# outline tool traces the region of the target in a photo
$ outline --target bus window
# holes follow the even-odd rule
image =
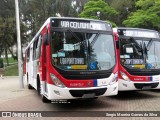
[[[26,57],[28,63],[30,59],[30,46],[27,50],[27,59]]]
[[[36,38],[33,44],[33,60],[37,59],[36,58],[36,51],[38,43],[38,38]]]
[[[41,34],[38,38],[38,41],[36,51],[36,59],[38,59],[41,55],[41,51],[42,43],[42,39]]]

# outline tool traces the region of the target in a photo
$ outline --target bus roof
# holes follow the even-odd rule
[[[85,20],[99,22],[104,22],[110,24],[109,22],[100,20],[92,19],[85,18],[81,18],[69,17],[50,17],[47,19],[65,19],[78,20]]]

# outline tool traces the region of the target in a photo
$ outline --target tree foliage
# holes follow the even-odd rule
[[[83,18],[99,19],[102,20],[106,21],[106,20],[112,24],[112,26],[114,26],[115,28],[116,25],[113,21],[114,18],[118,13],[114,8],[110,7],[107,3],[102,0],[91,0],[85,4],[84,9],[80,14],[79,16]]]
[[[111,20],[112,22],[112,18],[116,16],[115,15],[119,14],[118,13],[114,8],[110,7],[107,3],[102,0],[97,0],[99,1],[95,0],[90,0],[89,3],[88,1],[84,7],[84,11],[78,16],[85,18],[101,19],[102,20]],[[98,17],[97,12],[100,12],[100,14]]]
[[[16,33],[16,26],[15,9],[15,5],[14,0],[1,0],[0,9],[0,58],[3,51],[5,51],[5,55],[7,59],[7,55],[9,51],[15,59],[16,58],[17,58],[15,54],[15,52],[14,54],[11,48],[12,46],[17,44]],[[21,31],[22,45],[25,41],[26,36],[27,37],[25,33],[27,29],[26,28],[21,22]]]
[[[12,4],[15,3],[10,0],[7,1],[3,0],[2,0],[0,6],[0,56],[5,48],[6,50],[8,46],[9,47],[10,47],[9,43],[12,43],[14,40],[14,38],[12,37],[14,33],[13,27],[14,29],[15,25],[14,27],[14,22],[13,19],[14,15],[13,11],[10,10],[14,10],[14,6],[13,8]],[[10,4],[12,5],[7,5]]]
[[[42,25],[47,18],[50,17],[60,16],[63,17],[76,17],[78,16],[78,12],[76,10],[79,4],[79,2],[83,5],[84,3],[80,1],[79,1],[76,2],[76,5],[73,5],[73,2],[76,0],[21,0],[20,6],[21,12],[21,20],[28,26],[30,31],[31,31],[31,37],[33,37]]]
[[[124,20],[123,24],[126,26],[131,27],[135,27],[144,28],[153,29],[160,30],[160,1],[158,0],[140,0],[136,2],[137,11],[130,14],[130,15],[127,20]]]
[[[117,16],[116,14],[116,17],[112,20],[119,26],[123,26],[122,22],[127,19],[127,18],[130,13],[131,12],[135,11],[135,2],[132,0],[112,0],[112,3],[111,1],[110,6],[116,9],[119,13]]]

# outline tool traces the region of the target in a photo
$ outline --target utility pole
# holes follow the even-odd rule
[[[15,4],[16,18],[16,22],[17,36],[18,51],[18,63],[19,77],[20,88],[24,88],[23,75],[23,68],[22,55],[21,42],[20,31],[20,27],[19,12],[19,5],[18,0],[15,0]]]

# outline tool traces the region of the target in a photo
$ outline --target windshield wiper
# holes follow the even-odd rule
[[[142,49],[142,45],[140,44],[139,46],[139,43],[132,37],[131,36],[129,40],[131,40],[131,42],[135,44],[135,45],[141,49]]]
[[[98,32],[95,36],[91,42],[91,44],[89,45],[93,46],[97,40],[98,36],[99,38],[100,33]]]
[[[67,31],[69,31],[79,42],[83,42],[82,41],[71,29],[67,29]]]
[[[142,44],[138,45],[140,44],[132,37],[131,37],[128,39],[132,42],[128,44],[132,45],[130,46],[134,46],[133,47],[136,53],[140,56],[144,55],[143,54],[143,51]]]
[[[147,47],[145,41],[142,46],[142,44],[140,44],[140,46],[136,40],[132,38],[131,40],[134,41],[134,42],[141,50],[145,63],[146,63],[146,59],[148,59],[148,47],[151,47],[152,41],[153,43],[152,38],[147,45]],[[139,53],[139,50],[136,50],[136,46],[133,45],[137,53]]]
[[[144,41],[143,48],[143,54],[145,62],[146,64],[146,59],[148,59],[148,55],[147,50],[148,52],[146,45]]]
[[[149,50],[151,48],[153,41],[151,38],[147,45],[147,50]]]

